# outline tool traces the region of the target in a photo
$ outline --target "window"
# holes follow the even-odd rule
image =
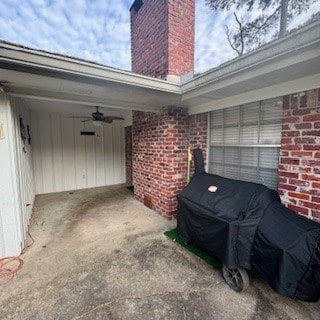
[[[259,183],[263,184],[273,189],[277,189],[278,177],[278,165],[281,135],[282,115],[282,98],[277,98],[216,111],[210,112],[210,128],[209,141],[210,145],[209,156],[209,172],[215,174],[225,177]]]

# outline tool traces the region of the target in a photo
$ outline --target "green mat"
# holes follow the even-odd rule
[[[175,242],[176,242],[203,260],[209,264],[213,266],[213,268],[217,269],[221,268],[221,263],[218,258],[212,256],[202,249],[191,243],[187,243],[187,244],[182,240],[178,234],[177,230],[176,228],[171,230],[164,232],[165,237],[166,236]]]

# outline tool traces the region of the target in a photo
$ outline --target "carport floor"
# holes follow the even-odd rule
[[[35,209],[35,216],[30,230],[35,242],[23,256],[24,264],[20,272],[7,284],[0,288],[0,319],[30,319],[34,320],[67,319],[135,319],[139,320],[176,319],[238,319],[319,319],[320,311],[320,303],[307,303],[283,297],[274,292],[260,277],[251,274],[251,285],[245,293],[234,293],[223,281],[218,270],[214,270],[208,265],[163,235],[163,232],[175,226],[175,221],[169,221],[157,215],[134,199],[131,192],[124,187],[116,186],[36,196]]]

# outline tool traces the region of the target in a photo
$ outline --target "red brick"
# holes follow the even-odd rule
[[[312,182],[312,187],[315,188],[320,189],[320,183],[316,182]]]
[[[291,130],[293,131],[283,131],[282,134],[283,137],[295,137],[300,136],[300,131],[295,131]]]
[[[308,151],[292,151],[291,154],[292,157],[310,157],[312,156],[312,152]]]
[[[320,176],[313,175],[307,174],[302,174],[302,179],[306,181],[314,181],[318,182],[319,181],[320,183]]]
[[[286,177],[282,177],[281,173],[279,173],[279,176],[278,183],[283,183],[284,184],[288,182],[288,179]]]
[[[320,121],[320,113],[317,114],[307,115],[303,117],[303,121]]]
[[[320,196],[320,188],[316,188],[315,185],[314,181],[311,185],[306,188],[302,187],[300,189],[301,192],[312,195],[319,196]]]
[[[308,159],[302,159],[301,162],[302,165],[309,166],[311,167],[318,166],[320,167],[320,160]]]
[[[279,171],[279,176],[283,177],[294,178],[298,179],[299,178],[299,174],[297,173],[287,172],[283,172]]]
[[[293,191],[296,191],[297,190],[297,186],[290,184],[279,183],[278,185],[278,189]]]
[[[319,223],[320,223],[320,210],[311,210],[311,214],[313,218],[316,218],[313,220]]]
[[[311,183],[303,178],[301,179],[289,179],[289,184],[297,186],[310,186]]]
[[[288,144],[292,144],[293,143],[293,139],[290,137],[282,137],[281,140],[281,144],[285,144],[284,145]]]
[[[304,136],[320,136],[320,130],[312,130],[308,131],[303,131],[302,134]]]
[[[316,203],[304,201],[301,201],[299,202],[301,206],[312,209],[319,209],[319,203]]]
[[[320,197],[313,196],[312,198],[312,202],[317,203],[318,203],[318,208],[320,211],[320,204],[319,206],[320,202]]]
[[[292,111],[292,114],[296,116],[301,115],[306,115],[311,113],[311,109],[309,108],[307,109],[297,109]]]
[[[315,144],[315,138],[310,137],[306,137],[300,138],[302,137],[298,137],[294,138],[295,143],[298,144]]]
[[[315,129],[320,128],[320,122],[316,122],[315,121],[314,126]]]
[[[301,150],[301,146],[297,144],[283,144],[281,147],[282,150]]]
[[[300,120],[300,118],[296,116],[291,116],[293,117],[286,117],[283,119],[283,123],[298,123]]]
[[[308,200],[310,199],[310,195],[306,194],[298,193],[294,192],[290,192],[287,194],[291,197],[299,199]]]
[[[282,130],[290,130],[290,128],[289,124],[282,124]]]
[[[298,165],[300,164],[300,160],[297,158],[281,158],[281,164],[287,164]]]
[[[284,157],[288,157],[289,155],[289,151],[280,150],[280,156]]]
[[[303,147],[304,150],[319,150],[320,152],[320,145],[318,144],[305,144]]]
[[[312,124],[307,122],[303,122],[305,123],[299,123],[294,125],[296,129],[312,129]]]

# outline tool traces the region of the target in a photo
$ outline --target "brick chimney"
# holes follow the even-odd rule
[[[207,121],[201,117],[197,122],[195,118],[191,121],[185,110],[172,106],[168,107],[164,106],[163,111],[157,114],[148,112],[133,111],[132,140],[132,173],[135,197],[146,205],[167,218],[174,217],[177,207],[177,195],[186,184],[187,170],[187,145],[206,147],[206,135]],[[194,36],[195,0],[135,0],[131,8],[132,71],[140,74],[179,82],[188,77],[192,78],[194,67]],[[199,132],[203,133],[204,139],[199,139]]]
[[[194,66],[194,36],[195,14],[195,0],[135,0],[130,9],[131,13],[131,23],[132,69],[133,72],[153,77],[174,80],[184,76],[193,76]]]

